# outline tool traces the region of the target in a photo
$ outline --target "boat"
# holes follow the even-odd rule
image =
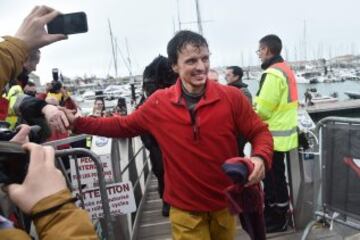
[[[125,91],[124,86],[116,85],[110,85],[104,89],[104,94],[106,98],[107,99],[111,100],[120,97],[122,97],[126,90]]]
[[[304,77],[300,75],[297,75],[296,78],[296,82],[299,84],[308,84],[309,82],[309,80]]]
[[[351,99],[360,99],[360,92],[355,92],[347,91],[343,93],[346,95]]]
[[[316,104],[331,103],[339,101],[340,100],[336,97],[326,96],[317,96],[319,97],[315,97],[311,99],[311,102],[316,105]]]
[[[93,91],[89,91],[91,90],[87,91],[82,94],[82,98],[85,100],[94,100],[96,95],[95,96],[95,92]]]

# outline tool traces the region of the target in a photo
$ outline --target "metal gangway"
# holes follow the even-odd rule
[[[323,138],[329,136],[329,132],[324,135],[324,129],[334,123],[343,130],[349,128],[354,136],[360,136],[360,121],[339,118],[320,121],[316,130],[312,133],[319,142],[311,151],[305,152],[301,149],[292,152],[287,161],[288,177],[294,216],[294,228],[284,233],[272,234],[267,236],[268,239],[280,240],[293,239],[346,239],[333,234],[326,223],[337,224],[337,229],[345,229],[345,236],[356,235],[358,226],[357,217],[349,208],[344,213],[338,206],[334,208],[329,202],[324,202],[324,197],[319,200],[318,192],[323,194],[325,190],[321,190],[318,183],[324,183],[325,175],[321,170],[325,161]],[[171,228],[169,218],[161,216],[162,202],[157,192],[157,180],[151,172],[151,165],[148,154],[139,137],[125,139],[113,139],[111,149],[111,159],[114,177],[112,182],[130,181],[133,186],[136,208],[135,212],[128,214],[112,216],[104,206],[104,217],[99,220],[102,231],[101,239],[142,240],[160,240],[171,239]],[[312,153],[314,157],[313,161],[314,180],[307,181],[304,172],[306,168],[306,161],[303,154]],[[87,135],[79,135],[65,139],[46,143],[55,147],[60,145],[73,143],[87,138]],[[89,154],[88,150],[72,149],[57,151],[57,156],[63,156],[73,150],[73,154]],[[245,240],[249,238],[238,223],[237,235],[236,239]],[[97,158],[96,153],[93,158]]]

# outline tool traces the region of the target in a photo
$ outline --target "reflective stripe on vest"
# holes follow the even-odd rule
[[[272,130],[271,132],[273,137],[286,137],[290,136],[295,133],[297,133],[297,127],[295,127],[289,130]]]
[[[288,88],[288,103],[296,101],[298,101],[298,96],[296,82],[295,76],[291,69],[283,62],[281,63],[277,63],[270,67],[280,71],[284,76],[286,80]]]
[[[297,108],[298,104],[298,102],[297,101],[288,103],[286,104],[274,104],[259,98],[257,98],[257,102],[263,105],[271,111],[272,111],[276,109],[276,111],[287,111],[292,109]]]

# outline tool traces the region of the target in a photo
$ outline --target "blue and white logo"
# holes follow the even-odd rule
[[[102,147],[106,145],[107,145],[107,144],[109,140],[108,138],[102,137],[97,137],[95,140],[95,145],[98,147]]]

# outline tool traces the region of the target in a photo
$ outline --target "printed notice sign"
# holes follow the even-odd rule
[[[76,167],[74,160],[70,162],[71,172],[71,179],[74,187],[77,188],[78,183],[76,178],[80,179],[82,185],[85,184],[89,187],[94,187],[98,186],[98,178],[96,166],[92,160],[88,157],[77,158],[79,175],[78,177]],[[112,181],[113,177],[111,157],[111,153],[112,139],[98,136],[93,136],[92,139],[91,150],[99,156],[101,162],[104,175],[103,176],[106,182]]]
[[[98,182],[98,175],[96,167],[93,161],[88,157],[77,158],[78,163],[79,177],[81,181],[81,184],[85,184],[90,187],[94,186],[93,184]],[[101,155],[100,158],[103,170],[103,175],[105,179],[106,182],[112,181],[113,177],[111,165],[111,159],[109,154],[106,155]],[[76,166],[74,161],[70,161],[71,167],[71,179],[74,187],[77,187],[77,177]]]
[[[136,211],[136,205],[133,192],[133,188],[131,182],[124,182],[118,183],[110,184],[106,186],[109,203],[111,215],[115,216],[118,215],[127,214]],[[93,220],[103,217],[103,210],[101,202],[101,197],[100,190],[98,187],[96,188],[83,189],[82,191],[84,202],[85,209],[89,212]],[[79,194],[79,191],[76,191],[72,194],[76,195]],[[80,206],[80,201],[78,201],[76,205]]]

